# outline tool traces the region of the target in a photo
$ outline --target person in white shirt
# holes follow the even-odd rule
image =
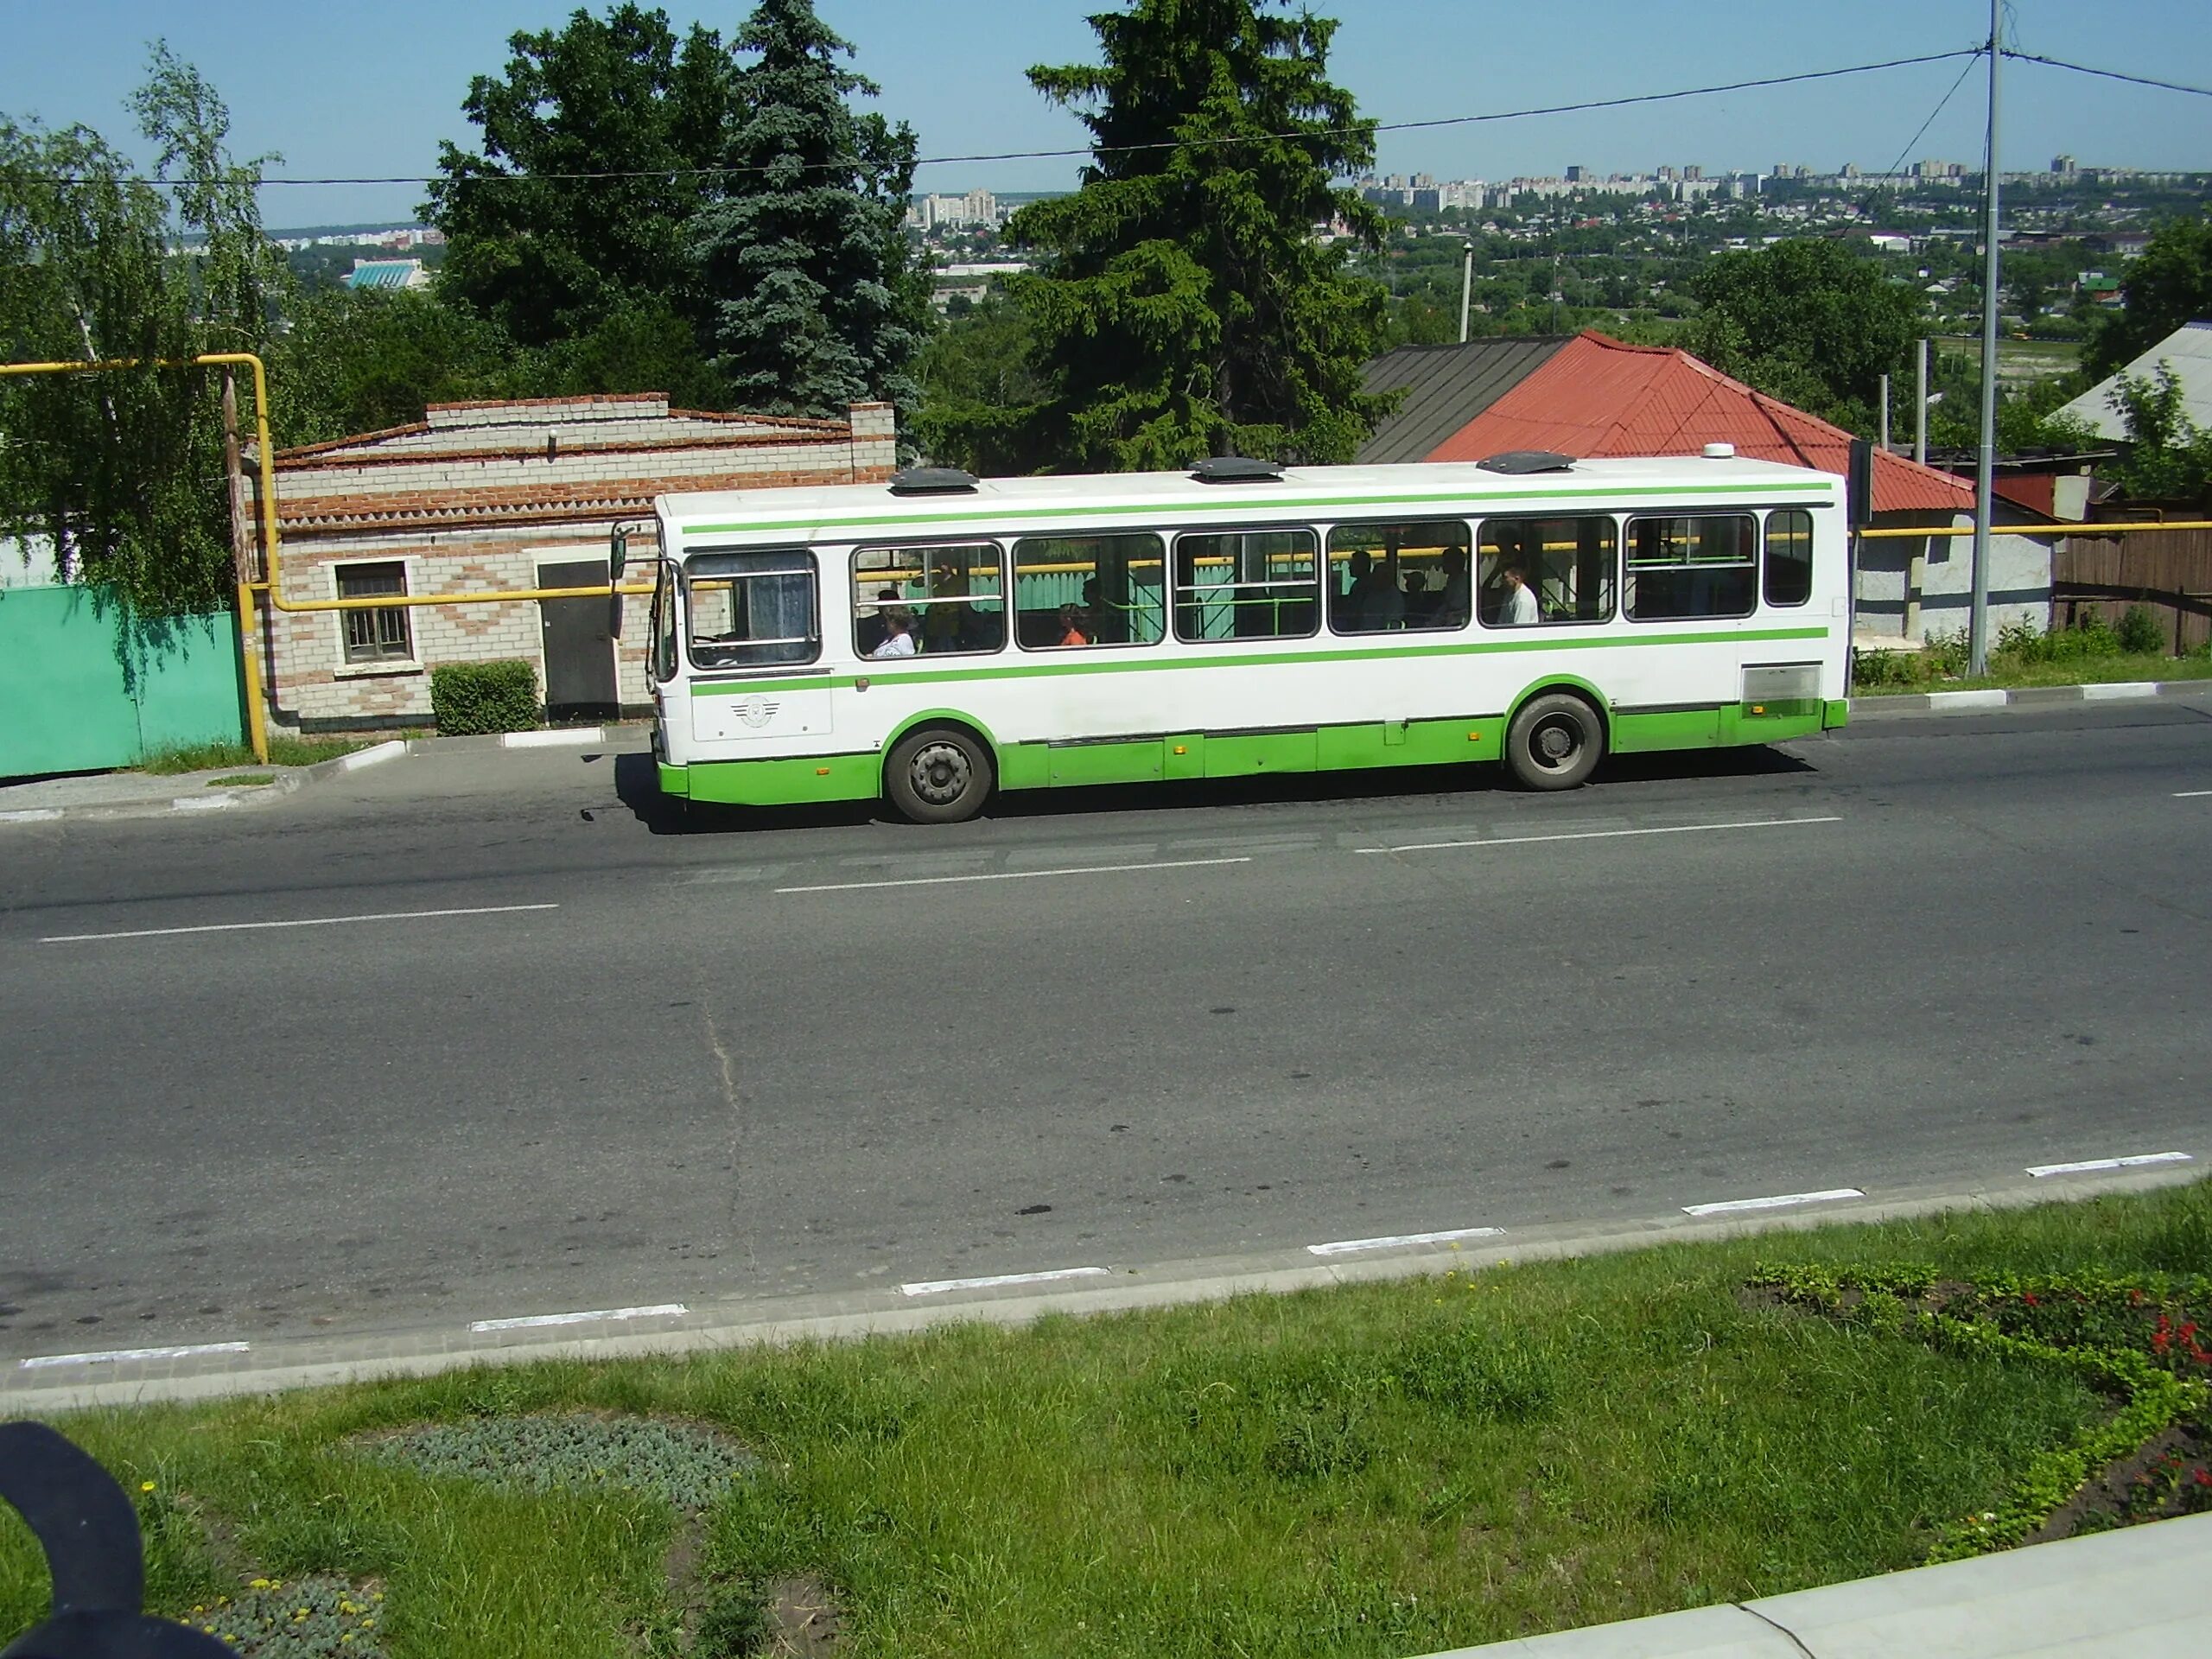
[[[1541,621],[1537,598],[1519,568],[1509,566],[1502,572],[1507,594],[1499,613],[1498,625],[1511,626],[1533,625]]]
[[[918,651],[912,634],[912,617],[906,609],[900,607],[887,610],[882,614],[887,632],[883,640],[868,653],[871,658],[884,658],[914,656]]]

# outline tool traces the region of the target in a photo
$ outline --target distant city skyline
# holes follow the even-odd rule
[[[144,73],[144,43],[159,35],[213,80],[232,106],[237,153],[283,152],[278,177],[430,175],[442,138],[472,149],[476,135],[460,110],[470,76],[502,70],[510,33],[561,26],[575,0],[481,0],[471,6],[388,0],[373,8],[304,8],[264,0],[179,7],[173,0],[0,0],[0,116],[94,126],[130,153],[137,141],[123,100]],[[1545,8],[1471,7],[1462,0],[1370,0],[1357,8],[1315,0],[1316,11],[1341,16],[1330,69],[1372,119],[1412,121],[1619,97],[1974,46],[1988,27],[1984,0],[1862,0],[1847,8],[1778,6],[1767,0],[1586,0],[1567,29]],[[1382,134],[1376,171],[1491,180],[1557,175],[1573,164],[1600,176],[1675,166],[1762,173],[1781,160],[1829,174],[1849,163],[1869,175],[1926,157],[1947,157],[1979,171],[1984,102],[1980,65],[1929,123],[1964,60],[1802,85],[1618,109]],[[855,67],[883,86],[874,109],[914,125],[925,157],[959,157],[921,169],[917,193],[1020,193],[1072,188],[1081,156],[1000,156],[1084,147],[1084,129],[1027,86],[1027,66],[1093,60],[1096,43],[1084,18],[1111,0],[1030,0],[1015,10],[986,0],[817,0],[821,16],[859,48]],[[2038,171],[2060,152],[2100,165],[2160,170],[2212,170],[2212,101],[2014,63],[2005,68],[2005,170]],[[2021,50],[2212,86],[2212,41],[2201,0],[2107,0],[2096,6],[2017,0],[2012,41]],[[340,184],[266,190],[263,214],[272,226],[407,222],[423,197],[421,185]],[[729,35],[752,9],[737,3],[664,7],[680,29],[696,17]]]

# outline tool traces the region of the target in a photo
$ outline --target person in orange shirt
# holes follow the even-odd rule
[[[1059,619],[1062,629],[1062,637],[1058,643],[1062,647],[1079,647],[1087,645],[1090,641],[1083,631],[1080,613],[1073,603],[1061,606]]]

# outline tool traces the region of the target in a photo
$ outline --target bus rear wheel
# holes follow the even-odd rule
[[[1594,709],[1582,698],[1559,691],[1532,699],[1516,715],[1508,732],[1505,759],[1515,778],[1527,788],[1548,791],[1572,788],[1586,783],[1604,755],[1605,741],[1602,724]]]
[[[980,811],[995,787],[995,770],[987,747],[969,734],[946,727],[912,733],[893,748],[886,770],[886,794],[903,815],[918,823],[953,823],[971,818]]]

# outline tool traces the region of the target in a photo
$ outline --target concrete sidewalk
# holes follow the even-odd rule
[[[2212,1514],[2202,1514],[1744,1603],[1707,1607],[1428,1656],[1430,1659],[2004,1659],[2015,1656],[2105,1656],[2155,1659],[2212,1651],[2212,1612],[2203,1590],[2212,1563]]]
[[[2113,701],[2129,701],[2212,694],[2212,678],[2151,682],[2113,682],[2011,689],[1995,688],[1921,693],[1857,694],[1850,701],[1853,722],[1911,714],[1979,712],[2007,709],[2037,709]]]
[[[268,804],[313,786],[351,776],[363,769],[414,756],[518,750],[571,750],[588,747],[613,753],[648,747],[650,734],[639,724],[548,728],[529,732],[467,737],[433,737],[389,740],[302,767],[246,764],[168,775],[127,770],[0,782],[0,826],[85,819],[111,819],[230,810]],[[244,777],[266,778],[267,783],[223,785],[215,780]]]

